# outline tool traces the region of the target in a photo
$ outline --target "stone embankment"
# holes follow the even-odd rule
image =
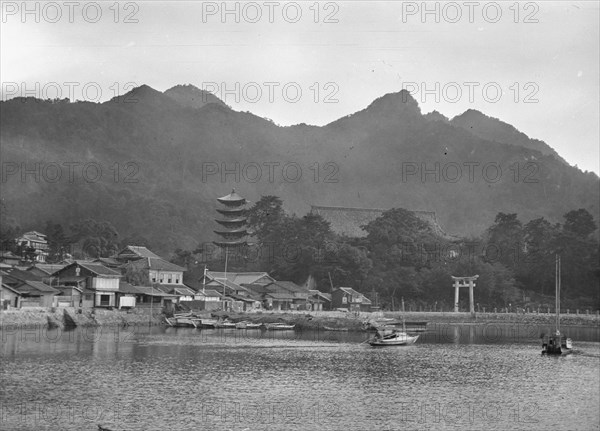
[[[333,311],[313,312],[265,312],[234,313],[220,312],[213,314],[237,322],[244,320],[257,323],[271,323],[278,322],[295,324],[297,329],[316,330],[328,328],[346,329],[350,331],[362,331],[366,322],[385,318],[400,319],[404,318],[407,322],[428,322],[432,324],[470,324],[474,325],[494,323],[505,324],[520,324],[553,325],[556,317],[552,314],[522,313],[478,313],[474,317],[467,313],[440,312],[372,313],[363,312],[359,313]],[[150,317],[150,310],[145,309],[123,310],[102,310],[98,309],[80,310],[73,308],[30,308],[0,311],[0,327],[34,327],[41,326],[66,328],[71,327],[166,325],[164,315],[157,310]],[[567,326],[600,327],[600,319],[598,314],[563,314],[561,318],[561,325]],[[204,313],[206,317],[210,317],[210,313]]]
[[[297,329],[304,329],[345,328],[351,331],[359,331],[364,330],[364,324],[370,321],[387,318],[400,320],[404,317],[407,322],[427,322],[431,324],[462,324],[483,325],[491,323],[508,324],[553,325],[555,321],[555,315],[531,313],[526,314],[508,313],[482,313],[472,316],[468,313],[438,312],[374,313],[362,312],[358,313],[333,311],[315,312],[284,312],[218,313],[235,322],[243,320],[259,323],[268,323],[279,322],[291,324],[295,324]],[[600,327],[600,319],[598,314],[566,314],[561,316],[561,326]]]
[[[0,311],[0,327],[13,327],[28,328],[41,326],[66,328],[73,327],[113,326],[148,325],[158,325],[164,323],[164,315],[155,311],[151,318],[149,310],[141,309],[127,311],[123,310],[100,310],[96,309],[82,310],[70,307],[64,308],[53,308],[30,307],[21,309],[4,310]]]

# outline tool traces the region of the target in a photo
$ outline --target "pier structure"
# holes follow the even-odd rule
[[[471,314],[474,315],[475,314],[474,303],[474,288],[476,285],[474,281],[478,279],[479,275],[472,276],[464,277],[459,277],[451,276],[455,290],[454,308],[454,312],[459,312],[459,287],[469,287],[469,309]]]

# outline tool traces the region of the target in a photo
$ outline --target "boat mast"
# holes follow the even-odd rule
[[[561,273],[561,264],[560,257],[557,253],[556,258],[556,306],[555,304],[556,310],[556,327],[557,335],[560,334],[560,295]]]
[[[405,318],[404,314],[405,312],[404,304],[404,300],[402,296],[401,300],[402,302],[402,316],[403,332],[406,333]]]

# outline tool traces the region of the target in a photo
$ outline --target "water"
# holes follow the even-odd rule
[[[600,330],[596,328],[565,328],[565,332],[574,339],[576,353],[565,357],[547,357],[540,354],[539,332],[550,328],[488,324],[483,326],[455,325],[434,325],[411,347],[373,348],[363,343],[368,334],[333,332],[274,332],[161,328],[116,328],[80,329],[68,332],[57,330],[4,330],[2,334],[0,392],[2,415],[0,425],[1,430],[97,430],[97,423],[113,430],[444,430],[518,429],[589,430],[600,429]]]

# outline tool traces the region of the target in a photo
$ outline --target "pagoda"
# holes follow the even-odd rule
[[[224,249],[226,253],[229,248],[233,248],[242,247],[247,245],[245,238],[248,234],[246,229],[247,219],[245,206],[247,202],[245,198],[242,197],[233,190],[229,195],[216,199],[225,206],[216,210],[224,217],[215,221],[224,227],[220,230],[213,231],[223,239],[215,242],[214,240],[214,244]]]

